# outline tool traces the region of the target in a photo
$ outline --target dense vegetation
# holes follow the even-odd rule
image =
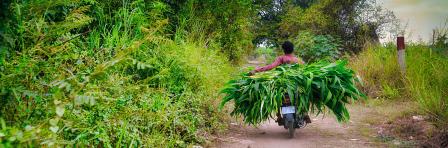
[[[305,62],[309,63],[316,62],[320,60],[335,61],[335,60],[340,58],[341,56],[342,49],[341,48],[340,42],[339,40],[334,38],[330,35],[316,35],[308,32],[305,32],[301,33],[295,38],[293,40],[296,46],[296,51],[297,55],[301,57]]]
[[[357,52],[361,51],[365,43],[370,42],[379,42],[379,38],[384,37],[386,31],[396,35],[399,30],[399,24],[395,18],[394,14],[390,11],[386,10],[379,6],[376,0],[256,0],[261,4],[259,13],[260,19],[256,20],[254,28],[256,34],[255,43],[264,43],[270,45],[277,45],[283,41],[287,40],[291,40],[295,38],[303,32],[310,32],[317,35],[326,35],[342,39],[342,51],[353,52]]]
[[[407,68],[405,74],[402,75],[398,65],[396,47],[391,44],[384,47],[372,46],[353,59],[351,65],[362,77],[365,84],[363,88],[365,93],[369,93],[369,96],[373,98],[406,99],[416,101],[419,105],[417,110],[421,113],[428,115],[435,125],[441,130],[448,128],[448,101],[446,98],[448,91],[448,76],[445,74],[448,70],[448,59],[444,51],[439,51],[423,45],[416,44],[408,46],[406,50],[406,60]],[[444,50],[446,50],[448,46],[444,46]]]
[[[284,40],[290,40],[299,46],[298,54],[310,63],[323,59],[333,61],[348,53],[359,53],[367,42],[376,43],[385,30],[397,35],[397,24],[392,13],[379,7],[374,0],[245,0],[228,1],[220,0],[134,0],[51,0],[4,0],[0,5],[0,147],[68,146],[79,147],[110,147],[114,146],[163,147],[184,147],[204,142],[209,134],[215,134],[222,126],[224,115],[216,109],[220,99],[218,91],[235,73],[237,68],[258,44],[268,46],[258,54],[269,54],[269,59],[276,55],[275,47]],[[447,71],[446,48],[448,44],[445,30],[438,30],[438,35],[432,47],[417,45],[408,48],[408,70],[404,79],[396,79],[397,68],[393,47],[372,47],[362,52],[351,65],[363,78],[367,85],[361,88],[371,96],[410,96],[420,102],[422,111],[428,114],[439,127],[446,127],[448,115],[446,98],[447,78],[443,73]]]
[[[244,37],[248,33],[243,26],[249,26],[248,22],[241,20],[251,18],[245,14],[237,15],[232,13],[245,7],[244,2],[216,3],[199,3],[191,0],[181,3],[154,1],[52,1],[34,0],[32,1],[15,1],[8,4],[2,3],[2,10],[6,15],[2,16],[1,24],[0,93],[0,147],[15,145],[65,145],[78,146],[95,145],[108,147],[121,145],[150,147],[155,146],[184,147],[190,144],[203,142],[205,136],[220,127],[220,119],[214,104],[218,89],[229,77],[233,70],[228,60],[237,62],[244,51],[249,50],[251,45],[250,38]],[[220,19],[233,20],[235,23],[228,22],[224,23]],[[215,7],[221,8],[223,12],[217,13]]]

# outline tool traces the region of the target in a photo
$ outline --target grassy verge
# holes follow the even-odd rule
[[[144,0],[121,4],[120,0],[115,3],[90,1],[60,1],[54,2],[34,1],[13,3],[11,19],[4,21],[6,27],[1,30],[2,43],[0,50],[0,147],[123,147],[185,147],[204,142],[209,134],[215,133],[222,125],[222,113],[217,112],[216,106],[218,99],[217,91],[227,80],[234,71],[226,58],[219,51],[222,47],[212,41],[199,40],[188,35],[172,37],[166,31],[169,26],[168,20],[163,19],[163,4],[155,2],[147,5]]]
[[[409,45],[406,50],[406,61],[407,67],[405,76],[401,74],[398,66],[396,48],[392,45],[388,45],[383,47],[375,46],[368,47],[367,49],[356,57],[352,59],[351,66],[360,76],[363,80],[365,84],[362,88],[372,98],[377,98],[374,100],[370,100],[368,103],[374,106],[382,106],[385,104],[394,104],[398,101],[399,103],[392,108],[376,107],[374,108],[381,108],[377,115],[387,118],[386,124],[389,124],[396,120],[405,116],[412,116],[418,114],[424,114],[433,124],[437,129],[441,130],[447,128],[448,119],[447,115],[448,109],[448,101],[447,97],[448,87],[446,87],[448,83],[448,76],[445,74],[448,69],[448,58],[441,52],[432,50],[431,48],[421,45]],[[376,122],[378,118],[373,118],[367,123],[376,124],[385,124]],[[403,103],[408,105],[403,107]],[[409,108],[404,110],[402,108]],[[412,106],[410,109],[408,106]]]
[[[392,48],[386,47],[372,47],[365,48],[365,51],[361,53],[357,56],[351,60],[350,65],[357,73],[361,78],[364,84],[361,88],[365,92],[372,98],[394,98],[400,95],[400,93],[404,95],[403,91],[398,91],[404,88],[403,81],[399,69],[397,59],[397,55],[396,51]]]
[[[448,57],[444,56],[440,53],[434,51],[428,47],[416,45],[407,48],[408,52],[406,61],[408,65],[407,68],[406,79],[407,89],[411,97],[415,99],[418,103],[423,111],[428,114],[432,120],[438,126],[442,128],[448,128],[448,75],[445,73],[448,72]]]

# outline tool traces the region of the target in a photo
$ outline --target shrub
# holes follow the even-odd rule
[[[212,133],[221,126],[220,121],[222,114],[216,111],[216,92],[229,77],[233,70],[219,50],[205,47],[206,42],[186,36],[184,40],[174,40],[164,33],[168,25],[168,20],[159,18],[163,10],[147,12],[144,0],[124,4],[119,1],[98,2],[92,1],[26,1],[14,3],[12,9],[16,13],[7,20],[0,20],[6,23],[7,28],[2,28],[2,56],[0,64],[0,147],[56,147],[60,146],[87,147],[135,146],[140,147],[186,147],[194,143],[203,143],[205,133]],[[111,6],[115,9],[105,9]]]
[[[315,62],[319,60],[323,60],[334,61],[339,58],[340,54],[340,45],[338,40],[329,35],[315,35],[308,32],[303,32],[305,33],[300,33],[297,37],[293,39],[293,41],[295,45],[296,52],[306,63]]]
[[[274,61],[277,55],[277,54],[273,47],[259,47],[257,48],[256,48],[255,52],[255,56],[257,57],[261,57],[265,58],[267,63],[270,63]]]
[[[433,31],[432,48],[436,51],[441,52],[447,56],[448,54],[448,19],[443,26],[438,27],[435,29]]]

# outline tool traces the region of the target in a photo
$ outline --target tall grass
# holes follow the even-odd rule
[[[179,34],[175,41],[166,31],[169,22],[161,16],[165,11],[159,2],[133,1],[135,2],[117,1],[102,2],[98,1],[63,1],[51,2],[39,1],[16,1],[11,9],[16,13],[7,22],[7,28],[2,28],[0,70],[0,147],[56,147],[60,146],[87,147],[184,147],[204,141],[208,133],[214,133],[221,125],[222,114],[216,111],[217,90],[233,74],[233,69],[226,58],[219,51],[222,47],[217,45],[212,48],[204,46],[206,42],[187,35]]]
[[[365,85],[361,86],[362,90],[368,94],[369,96],[374,98],[379,97],[384,97],[388,98],[397,97],[398,89],[402,89],[404,87],[401,75],[398,67],[397,54],[396,49],[390,46],[382,47],[380,46],[368,45],[363,52],[351,59],[350,65],[357,73],[360,77]]]
[[[407,66],[405,76],[401,75],[397,62],[397,54],[395,45],[390,44],[385,46],[370,46],[356,57],[352,59],[351,66],[361,77],[365,83],[364,87],[364,91],[368,93],[371,97],[396,98],[411,99],[419,104],[418,109],[429,116],[436,125],[442,128],[448,128],[448,75],[445,73],[448,72],[448,58],[441,53],[434,50],[427,46],[421,45],[416,45],[412,44],[407,46],[406,51],[406,62]]]
[[[441,127],[448,128],[448,74],[447,76],[448,68],[448,58],[440,53],[432,50],[432,49],[425,46],[415,45],[407,48],[407,57],[406,61],[408,65],[407,68],[406,83],[410,94],[420,105],[421,109],[425,112]]]

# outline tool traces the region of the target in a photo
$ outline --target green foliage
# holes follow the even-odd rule
[[[286,8],[286,12],[282,19],[282,20],[279,24],[279,29],[282,37],[293,37],[304,31],[308,32],[312,32],[318,34],[330,33],[329,26],[336,26],[337,22],[332,20],[334,18],[325,12],[327,10],[324,10],[329,1],[322,2],[311,5],[311,7],[303,9],[304,8],[291,6]]]
[[[362,50],[365,43],[372,42],[379,42],[379,38],[383,36],[384,32],[395,29],[398,25],[397,20],[392,12],[384,9],[374,0],[318,0],[284,1],[268,0],[263,2],[273,5],[275,5],[267,8],[261,7],[259,15],[261,19],[257,21],[254,27],[257,33],[254,42],[259,44],[264,43],[272,44],[275,46],[288,39],[293,38],[304,32],[309,32],[320,35],[324,34],[343,39],[341,43],[344,52],[358,52]]]
[[[433,39],[432,48],[436,50],[436,51],[440,51],[444,52],[444,54],[448,55],[448,19],[443,26],[439,27],[433,30]]]
[[[296,52],[300,57],[304,59],[304,61],[309,63],[314,62],[318,62],[316,61],[323,60],[334,61],[340,57],[340,45],[339,43],[340,41],[336,39],[329,35],[314,35],[308,32],[303,32],[298,35],[293,41],[296,47]]]
[[[448,90],[447,86],[448,82],[448,75],[445,74],[448,70],[448,58],[445,56],[437,52],[435,52],[430,48],[424,46],[418,45],[408,46],[407,48],[406,61],[409,66],[407,66],[406,75],[406,81],[407,89],[412,97],[417,101],[423,111],[429,115],[439,128],[448,128]]]
[[[196,27],[200,25],[203,29],[199,35],[192,35],[196,37],[201,35],[205,35],[206,43],[213,42],[223,48],[218,49],[230,60],[237,64],[240,63],[242,58],[255,48],[252,44],[253,33],[251,31],[252,23],[255,19],[255,10],[252,5],[252,1],[248,0],[226,1],[215,1],[217,0],[204,1],[188,0],[183,3],[181,2],[172,2],[171,6],[181,8],[178,10],[182,13],[178,16],[172,16],[177,20],[178,17],[180,23],[176,27],[182,30],[175,33],[181,33],[185,30],[193,34]],[[208,44],[204,45],[208,47]]]
[[[216,42],[214,38],[207,35],[207,26],[195,25],[194,18],[187,18],[192,21],[187,24],[196,34],[204,37],[199,38],[179,28],[174,37],[170,35],[172,27],[166,16],[175,10],[163,1],[135,1],[131,2],[121,1],[46,1],[37,0],[33,1],[17,1],[10,3],[7,19],[1,20],[0,75],[0,147],[56,147],[60,146],[87,147],[186,147],[192,144],[204,142],[206,133],[213,133],[221,124],[222,115],[215,108],[218,90],[234,71],[226,57],[223,46],[230,43]]]
[[[257,49],[256,47],[255,54],[256,56],[267,55],[271,56],[275,56],[276,54],[274,50],[274,48],[266,47],[258,47]]]
[[[390,44],[385,47],[380,47],[374,46],[369,48],[363,52],[351,62],[351,66],[362,78],[365,84],[363,88],[365,92],[368,92],[370,97],[396,98],[413,99],[418,102],[420,110],[428,115],[440,129],[447,128],[448,118],[448,103],[446,98],[448,90],[447,91],[448,77],[445,72],[448,71],[448,59],[442,54],[426,46],[420,45],[408,45],[406,49],[406,63],[407,67],[405,76],[402,76],[398,66],[396,47]]]
[[[398,65],[396,48],[391,43],[385,47],[377,46],[367,46],[367,48],[353,59],[350,63],[350,67],[351,67],[362,77],[364,85],[360,87],[364,92],[368,93],[369,96],[374,98],[378,97],[391,98],[387,95],[389,90],[400,89],[404,88],[403,80],[401,79],[399,67]]]
[[[282,31],[280,22],[283,22],[284,17],[288,11],[290,7],[295,6],[299,7],[303,9],[308,8],[317,1],[315,0],[296,0],[292,1],[282,0],[257,0],[253,2],[258,14],[258,19],[254,21],[255,25],[253,27],[255,34],[254,43],[259,44],[266,44],[269,46],[276,46],[282,42],[285,36],[280,36],[280,31]],[[290,33],[295,33],[294,31]]]
[[[221,92],[226,94],[221,104],[221,107],[231,100],[235,101],[235,107],[231,114],[234,115],[243,115],[245,122],[250,124],[257,125],[268,118],[281,107],[284,95],[287,94],[291,97],[291,102],[296,102],[297,112],[300,113],[315,112],[320,113],[327,109],[331,110],[336,117],[338,121],[349,121],[349,114],[345,104],[364,96],[355,86],[354,82],[357,80],[354,76],[354,72],[346,67],[347,61],[338,61],[334,63],[320,62],[303,66],[298,64],[292,65],[281,66],[272,71],[268,71],[251,76],[243,76],[238,79],[229,81]]]
[[[277,53],[274,48],[270,47],[257,47],[254,54],[257,57],[264,57],[267,63],[272,63],[275,59],[277,55]]]

